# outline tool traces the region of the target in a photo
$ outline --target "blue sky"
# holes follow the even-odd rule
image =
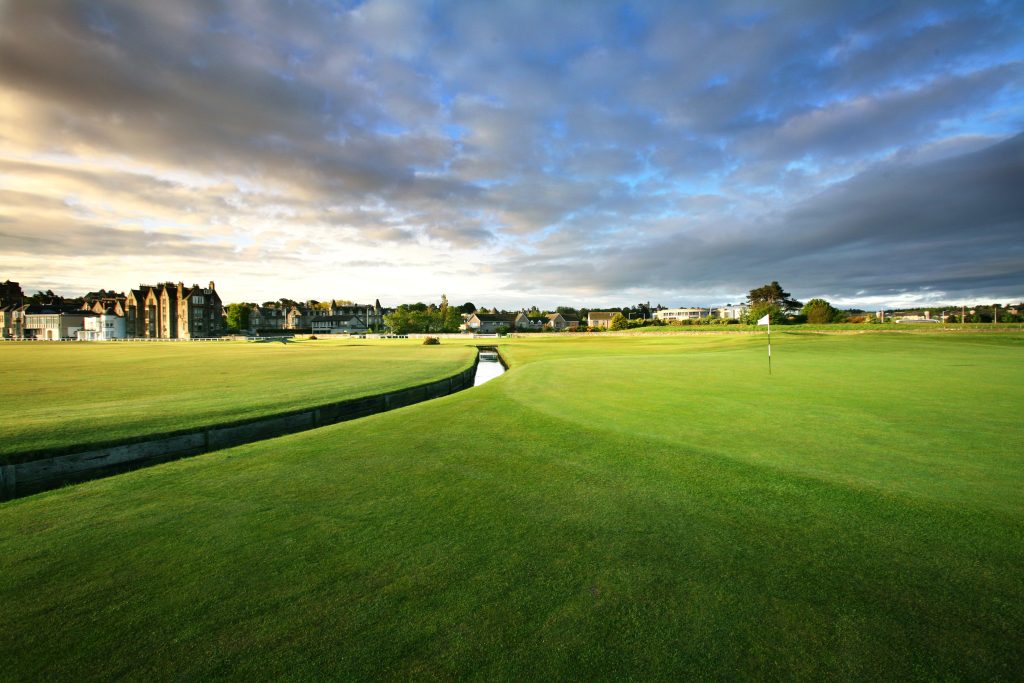
[[[847,3],[645,2],[641,3],[459,2],[97,2],[0,0],[0,277],[71,294],[167,279],[217,283],[225,301],[336,297],[393,304],[441,297],[491,306],[654,303],[705,306],[740,301],[749,289],[775,279],[800,299],[822,296],[840,304],[873,307],[968,301],[1019,301],[1024,289],[1024,5],[1012,2]]]

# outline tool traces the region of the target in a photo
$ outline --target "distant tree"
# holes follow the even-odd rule
[[[33,295],[29,297],[26,297],[26,302],[37,304],[46,304],[51,303],[61,298],[50,289],[44,291],[38,291]]]
[[[629,320],[621,312],[615,314],[610,321],[610,330],[624,330],[629,328]]]
[[[385,314],[383,317],[384,325],[394,334],[407,334],[412,331],[412,322],[410,318],[410,311],[408,306],[404,304],[394,309],[393,313]]]
[[[477,310],[475,305],[471,302],[465,302],[461,307],[461,313],[472,314]]]
[[[764,304],[775,305],[783,312],[788,312],[795,311],[801,308],[802,304],[798,301],[792,298],[791,294],[784,291],[777,281],[772,281],[771,283],[751,290],[748,295],[748,304],[752,307]]]
[[[463,322],[460,308],[449,307],[441,320],[440,331],[447,332],[458,332]]]
[[[801,315],[805,316],[808,323],[815,324],[822,324],[836,322],[843,317],[841,312],[833,307],[828,301],[820,298],[816,298],[807,302],[801,309]]]
[[[226,320],[228,329],[237,331],[248,330],[250,319],[250,312],[252,304],[244,303],[231,303],[226,308]]]
[[[442,294],[441,306],[419,302],[399,305],[392,313],[384,315],[384,323],[392,333],[398,334],[447,332],[457,332],[462,323],[461,308],[455,308],[448,305],[447,298]]]
[[[785,317],[781,308],[776,304],[765,302],[761,302],[756,304],[750,304],[747,312],[744,317],[744,321],[748,324],[757,324],[765,315],[769,315],[769,319],[772,324],[781,324],[785,321]]]

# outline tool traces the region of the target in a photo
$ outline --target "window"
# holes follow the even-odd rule
[[[193,304],[201,305],[204,304],[204,296],[200,295],[193,295],[192,300]]]

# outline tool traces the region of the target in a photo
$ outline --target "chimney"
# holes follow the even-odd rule
[[[215,285],[214,281],[211,280],[209,283],[209,289],[211,290],[215,290]]]

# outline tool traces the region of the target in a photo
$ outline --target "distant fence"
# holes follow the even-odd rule
[[[225,337],[201,338],[118,338],[87,340],[82,340],[75,338],[45,339],[37,338],[3,338],[2,341],[7,342],[47,342],[51,343],[58,342],[167,342],[189,342],[232,341],[232,337],[229,336]]]
[[[318,407],[163,436],[44,459],[0,465],[0,500],[15,498],[73,483],[106,476],[163,462],[315,428],[391,410],[451,394],[473,386],[479,355],[470,367],[450,377],[401,390],[325,404]]]

